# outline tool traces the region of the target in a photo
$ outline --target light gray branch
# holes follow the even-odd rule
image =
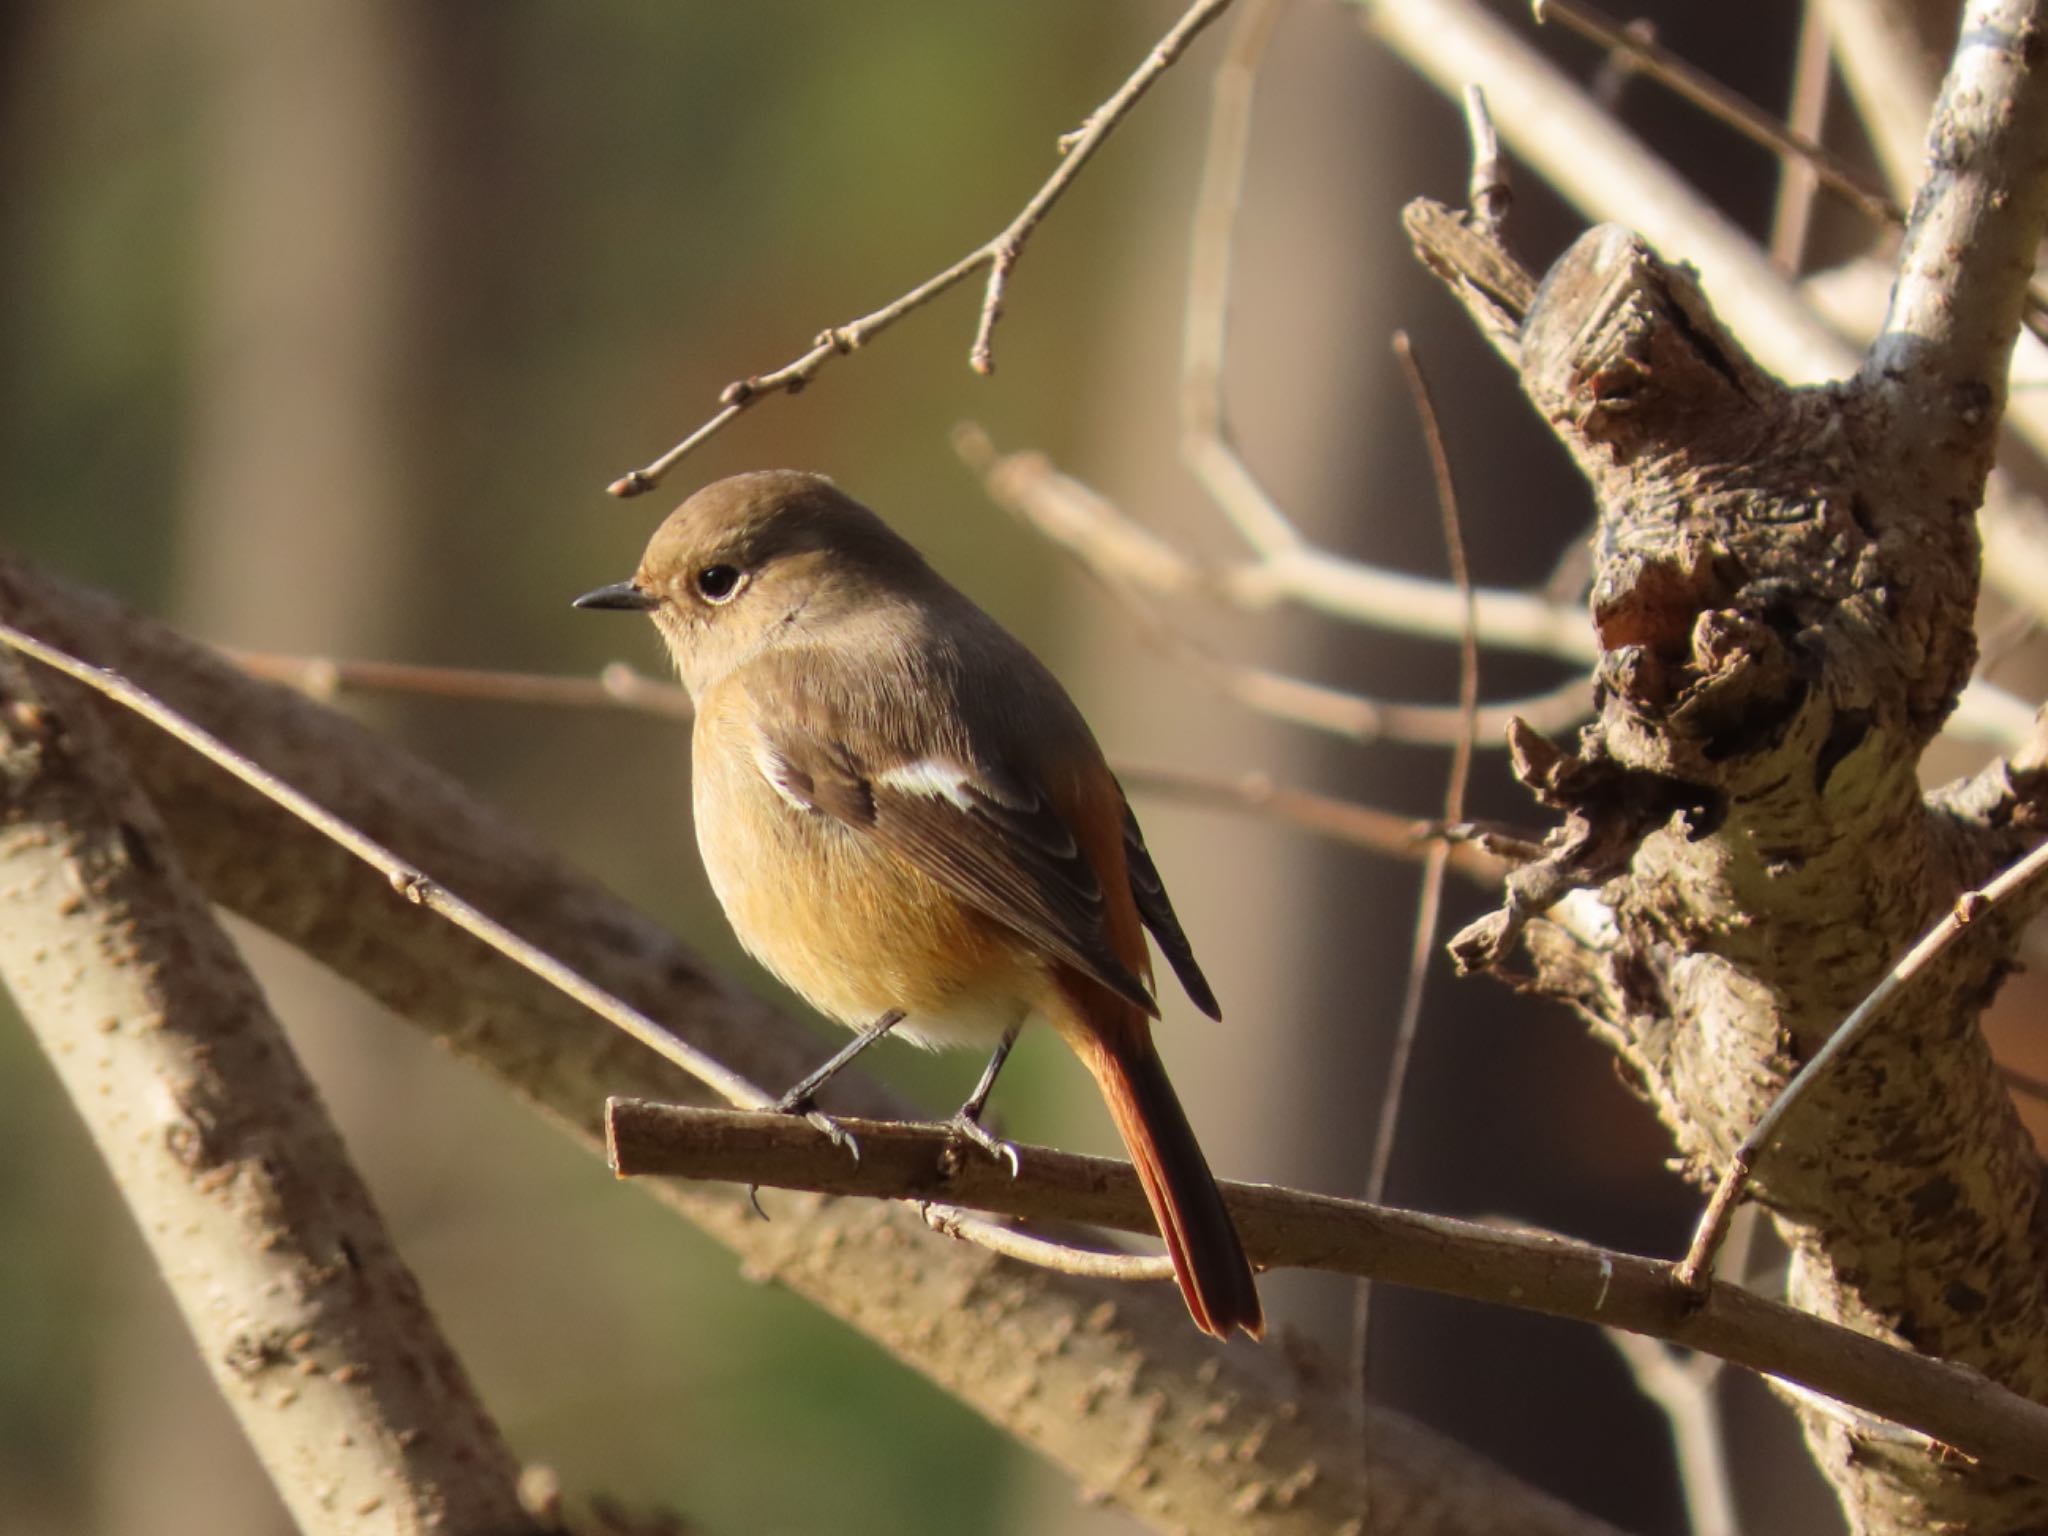
[[[1964,9],[1959,42],[1927,133],[1929,173],[1913,203],[1885,327],[1865,364],[1861,381],[1894,410],[1901,443],[1920,472],[1937,477],[1930,490],[1974,504],[1980,499],[2005,402],[2012,353],[2048,212],[2048,9],[2038,0],[1972,0]]]
[[[308,1080],[211,910],[178,867],[156,813],[128,781],[86,694],[9,654],[0,671],[0,972],[106,1160],[222,1393],[301,1531],[322,1536],[505,1536],[538,1529],[517,1501],[517,1466],[433,1320]],[[23,618],[19,591],[0,581],[0,612]]]

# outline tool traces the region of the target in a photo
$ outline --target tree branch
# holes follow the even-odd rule
[[[1453,101],[1473,79],[1483,85],[1505,142],[1591,219],[1623,221],[1657,247],[1696,266],[1725,323],[1766,367],[1795,384],[1847,377],[1862,363],[1856,351],[1834,334],[1756,245],[1514,30],[1472,0],[1356,0],[1366,25]],[[1981,514],[1988,580],[2003,596],[2040,617],[2048,617],[2048,509],[2001,473],[1993,475]],[[2013,397],[2006,420],[2038,453],[2048,457],[2048,390]]]
[[[1226,1181],[1222,1186],[1248,1253],[1260,1267],[1324,1270],[1643,1334],[1787,1379],[2007,1468],[2032,1468],[2048,1461],[2048,1407],[2005,1390],[1974,1371],[1919,1355],[1725,1284],[1712,1284],[1695,1306],[1674,1282],[1670,1264],[1564,1239],[1271,1186]],[[797,1117],[616,1099],[607,1106],[608,1159],[621,1177],[681,1177],[901,1201],[937,1201],[1028,1221],[1080,1222],[1143,1235],[1154,1231],[1135,1173],[1126,1163],[1024,1145],[1015,1177],[940,1125],[848,1119],[863,1151],[856,1162]]]
[[[1954,897],[1991,877],[2004,835],[1975,835],[1921,795],[1914,769],[1971,672],[1978,558],[1969,466],[1905,475],[1899,466],[1959,432],[1988,435],[1996,423],[1897,413],[1897,379],[1792,391],[1746,355],[1692,282],[1624,231],[1591,231],[1550,272],[1520,337],[1524,390],[1574,455],[1603,509],[1593,601],[1603,711],[1573,755],[1530,758],[1542,786],[1581,784],[1573,811],[1609,848],[1597,875],[1614,923],[1598,943],[1528,927],[1535,988],[1571,1001],[1621,1053],[1674,1133],[1695,1177],[1711,1180],[1792,1073]],[[2048,1390],[2048,1253],[2037,1221],[2042,1171],[1976,1023],[2010,960],[2012,933],[1994,916],[1981,937],[1898,997],[1863,1041],[1813,1086],[1758,1169],[1758,1185],[1793,1253],[1791,1296],[1806,1309],[1978,1368],[2031,1399]],[[2048,1517],[2048,1486],[1942,1460],[1804,1404],[1807,1436],[1858,1524],[1871,1529],[2023,1529]],[[1687,818],[1643,821],[1636,801],[1603,802],[1601,786],[1638,779],[1689,788]],[[1999,273],[2013,293],[2004,334],[2010,344],[2025,274]]]
[[[1884,330],[1865,362],[1861,382],[1894,410],[1902,430],[1898,437],[1920,474],[1938,477],[1936,506],[1979,503],[2007,397],[2012,354],[2048,215],[2048,41],[2048,9],[2035,0],[1972,0],[1964,9],[1960,41],[1928,129],[1929,171],[1912,208]]]
[[[155,811],[127,781],[86,694],[7,655],[0,664],[0,972],[97,1144],[223,1395],[300,1529],[309,1533],[448,1532],[495,1536],[539,1529],[518,1503],[518,1467],[437,1326],[302,1069],[233,947],[177,864]],[[19,615],[25,599],[18,583],[0,580],[0,611]]]
[[[777,1280],[836,1314],[1098,1491],[1151,1522],[1197,1532],[1595,1533],[1609,1530],[1394,1414],[1376,1412],[1363,1437],[1336,1377],[1303,1351],[1217,1350],[1188,1327],[1177,1298],[1032,1270],[931,1233],[912,1215],[854,1202],[802,1201],[762,1223],[740,1191],[669,1183],[650,1190],[743,1257],[750,1273]],[[793,1082],[817,1051],[789,1022],[713,979],[674,939],[582,879],[437,774],[348,722],[284,689],[251,680],[206,651],[109,603],[14,567],[12,578],[38,595],[61,642],[133,678],[450,888],[475,895],[512,929],[758,1083]],[[377,873],[198,760],[160,732],[116,709],[111,729],[164,813],[181,856],[207,894],[305,950],[446,1043],[598,1152],[600,1105],[613,1092],[673,1100],[698,1093],[693,1082],[501,956],[405,903]],[[901,1103],[844,1073],[830,1107],[901,1116]]]
[[[720,393],[721,409],[658,459],[615,480],[608,488],[613,496],[633,497],[654,489],[681,460],[755,404],[774,393],[797,394],[834,358],[852,353],[898,321],[985,268],[989,272],[969,359],[971,368],[984,375],[993,372],[992,339],[1013,270],[1028,239],[1106,139],[1200,32],[1221,15],[1234,0],[1196,0],[1110,98],[1092,112],[1082,127],[1061,140],[1062,162],[1003,229],[951,266],[872,313],[822,332],[810,350],[777,370],[733,382]]]

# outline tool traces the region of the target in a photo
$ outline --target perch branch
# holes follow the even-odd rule
[[[1353,1406],[1312,1359],[1277,1350],[1217,1351],[1189,1327],[1177,1296],[1026,1268],[933,1236],[914,1215],[865,1202],[791,1201],[762,1223],[740,1190],[653,1180],[648,1191],[741,1256],[748,1269],[831,1311],[1106,1497],[1151,1523],[1237,1536],[1248,1529],[1361,1536],[1484,1536],[1509,1518],[1532,1536],[1613,1536],[1611,1528],[1531,1489],[1400,1416],[1376,1409],[1361,1441]],[[563,866],[524,834],[416,760],[290,691],[247,678],[209,652],[108,602],[0,560],[0,569],[31,588],[69,651],[86,650],[455,888],[491,893],[525,937],[606,989],[670,1020],[695,1045],[759,1082],[790,1082],[815,1060],[817,1045],[778,1015],[717,980],[672,937]],[[593,1151],[602,1148],[597,1109],[611,1092],[674,1099],[701,1092],[693,1080],[499,954],[391,899],[384,878],[128,711],[108,707],[106,720],[165,813],[182,859],[212,899],[272,930],[437,1037]],[[906,1107],[861,1078],[847,1078],[829,1107],[900,1116]],[[1390,1514],[1365,1509],[1366,1482]]]
[[[1267,1186],[1223,1181],[1222,1188],[1249,1255],[1261,1266],[1325,1270],[1637,1332],[1796,1382],[2003,1466],[2039,1466],[2048,1455],[2048,1406],[2031,1402],[1968,1369],[1920,1355],[1720,1283],[1695,1304],[1672,1283],[1669,1264],[1568,1240]],[[791,1117],[613,1099],[607,1106],[608,1155],[619,1175],[731,1182],[899,1201],[939,1200],[1017,1219],[1078,1221],[1137,1234],[1154,1230],[1135,1173],[1124,1162],[1022,1146],[1017,1176],[986,1158],[960,1156],[958,1142],[943,1125],[849,1120],[864,1150],[856,1165],[806,1124]]]

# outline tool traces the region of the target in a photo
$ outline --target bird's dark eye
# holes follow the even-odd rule
[[[731,564],[713,564],[700,569],[694,577],[694,585],[699,595],[707,601],[720,604],[732,597],[740,587],[741,571]]]

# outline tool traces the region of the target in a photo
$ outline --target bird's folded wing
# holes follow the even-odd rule
[[[788,801],[869,836],[975,908],[1012,929],[1038,948],[1156,1016],[1158,1010],[1144,984],[1114,952],[1106,934],[1103,885],[1075,837],[1044,790],[994,770],[937,757],[885,760],[786,716],[762,730],[761,768]]]
[[[1218,1001],[1194,957],[1190,943],[1174,911],[1163,882],[1145,844],[1139,824],[1127,803],[1123,806],[1123,832],[1131,889],[1143,923],[1150,929],[1190,999],[1209,1017],[1220,1021],[1222,1015]]]

